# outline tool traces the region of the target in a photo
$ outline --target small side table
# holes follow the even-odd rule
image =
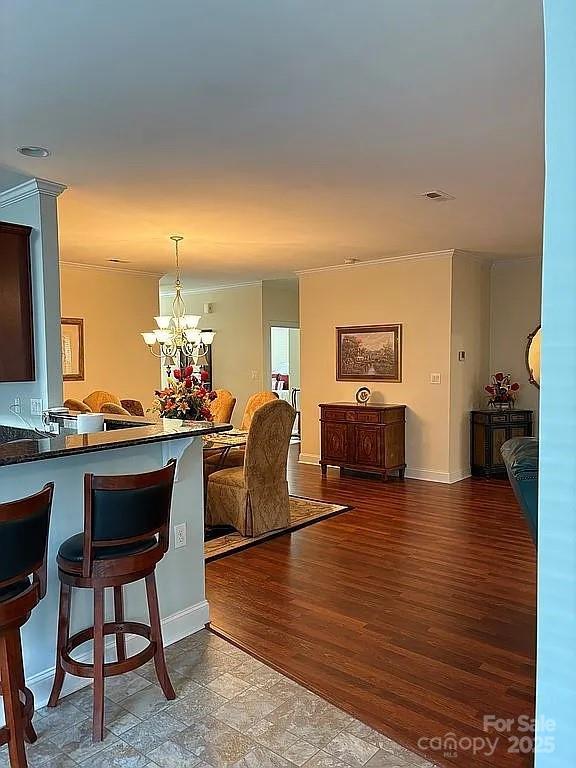
[[[488,477],[497,476],[506,477],[506,470],[500,450],[501,446],[508,440],[514,437],[530,437],[533,433],[533,412],[529,410],[522,410],[513,408],[500,410],[492,408],[471,411],[470,446],[471,475]]]

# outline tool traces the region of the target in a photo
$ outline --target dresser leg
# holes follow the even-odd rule
[[[325,464],[321,464],[321,473],[323,477],[326,477],[327,475],[327,465]]]
[[[399,478],[400,480],[404,480],[405,478],[405,468],[401,468],[399,471]]]

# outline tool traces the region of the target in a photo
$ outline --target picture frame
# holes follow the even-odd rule
[[[61,346],[63,381],[83,381],[85,377],[84,352],[84,321],[80,318],[61,318]]]
[[[397,324],[342,327],[336,327],[337,361],[336,381],[385,381],[398,383],[402,381],[402,324]]]

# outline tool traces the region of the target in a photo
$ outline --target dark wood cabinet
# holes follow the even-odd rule
[[[351,403],[327,403],[320,405],[321,417],[321,456],[320,463],[324,476],[328,465],[337,466],[344,470],[353,470],[379,474],[384,480],[389,472],[397,471],[402,478],[405,470],[405,405],[359,405]]]
[[[506,469],[500,451],[502,444],[513,437],[533,436],[533,412],[528,410],[512,409],[486,409],[471,411],[471,445],[470,449],[471,461],[471,474],[477,476],[506,476]]]
[[[32,381],[35,377],[31,279],[29,238],[31,231],[30,227],[0,222],[0,337],[2,341],[0,348],[0,382],[15,382]]]

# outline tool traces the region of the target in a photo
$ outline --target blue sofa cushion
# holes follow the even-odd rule
[[[533,540],[537,545],[538,513],[538,481],[539,459],[539,446],[538,439],[530,437],[521,437],[509,440],[502,445],[501,452],[513,490],[528,523]]]

